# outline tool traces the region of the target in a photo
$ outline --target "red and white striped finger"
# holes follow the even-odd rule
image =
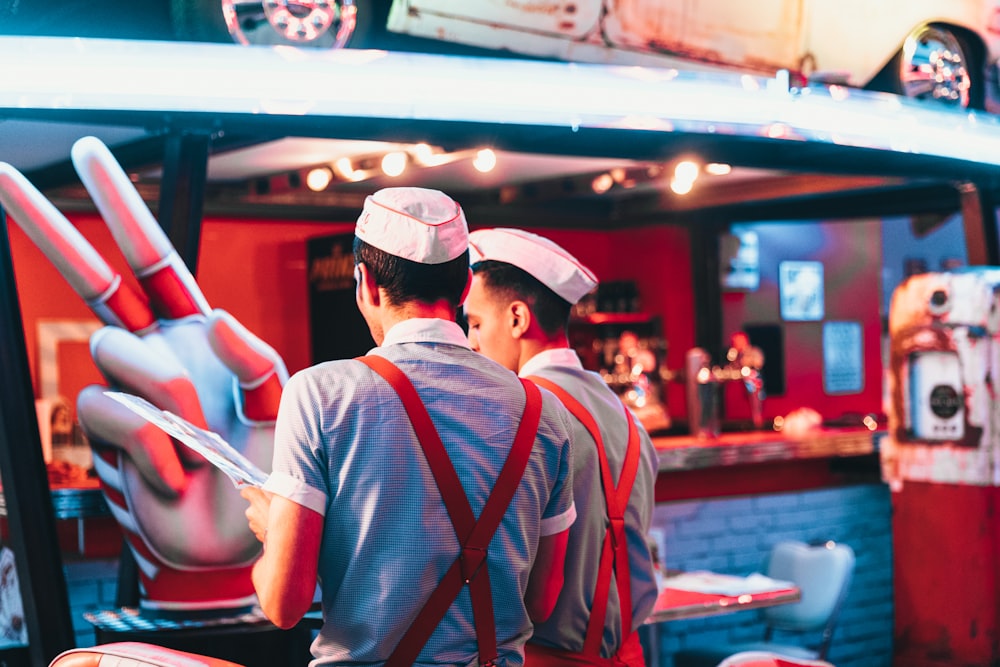
[[[68,220],[18,170],[6,163],[0,163],[0,202],[19,226],[55,267],[103,323],[138,332],[146,330],[154,324],[154,316],[145,299],[127,284],[123,283],[121,275],[114,270]]]
[[[132,460],[140,474],[148,484],[166,497],[175,498],[186,489],[189,479],[178,453],[182,448],[175,444],[167,434],[127,408],[104,395],[106,387],[93,385],[83,389],[78,396],[77,407],[81,425],[89,440],[100,448],[106,445],[122,452]],[[95,460],[95,466],[103,482],[119,493],[124,493],[123,482],[119,479],[120,472],[114,462],[101,457]]]
[[[288,378],[286,366],[276,351],[251,332],[230,314],[224,310],[216,309],[210,315],[208,321],[208,341],[217,356],[237,377],[241,396],[242,417],[254,422],[268,422],[276,419],[282,389]]]
[[[146,293],[155,316],[159,319],[177,319],[193,315],[207,315],[210,309],[198,285],[124,171],[104,144],[96,137],[83,137],[76,142],[71,151],[71,157],[77,172],[109,228],[118,245]]]
[[[111,385],[143,397],[159,407],[184,417],[200,428],[208,428],[200,399],[188,373],[171,355],[159,353],[148,345],[148,339],[111,327],[105,327],[92,335],[90,340],[91,354],[95,364]],[[202,457],[185,446],[178,446],[178,454],[182,460],[191,465],[200,465],[205,462]]]

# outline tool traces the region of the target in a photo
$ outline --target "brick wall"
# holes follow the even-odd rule
[[[660,542],[666,568],[689,570],[706,569],[740,576],[762,571],[772,544],[787,539],[806,541],[832,540],[850,545],[856,553],[856,568],[852,585],[833,638],[828,659],[839,667],[881,667],[892,664],[893,609],[892,538],[889,488],[881,484],[867,484],[810,491],[712,500],[684,501],[657,504],[653,521],[653,536]],[[758,611],[746,611],[709,618],[661,623],[658,628],[659,667],[672,667],[670,654],[679,648],[716,643],[760,640],[764,627]]]
[[[95,642],[94,628],[84,617],[84,612],[115,608],[118,560],[110,558],[104,559],[91,559],[65,562],[64,568],[66,575],[71,617],[77,646],[82,647],[94,646]]]
[[[892,544],[889,488],[878,483],[810,491],[723,499],[660,503],[655,509],[652,532],[659,543],[667,568],[690,570],[704,569],[740,575],[761,571],[772,544],[785,539],[808,541],[831,539],[849,544],[855,551],[857,564],[852,586],[835,633],[829,658],[838,667],[882,667],[891,664],[893,623]],[[117,581],[117,559],[91,559],[65,564],[74,630],[78,647],[94,645],[94,628],[82,617],[86,611],[113,608]],[[659,667],[671,667],[670,653],[678,648],[709,643],[760,639],[764,631],[757,612],[749,611],[708,618],[659,624]]]

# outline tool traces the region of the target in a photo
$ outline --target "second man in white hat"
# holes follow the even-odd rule
[[[526,665],[645,665],[637,630],[654,606],[658,591],[647,537],[653,509],[656,453],[645,430],[598,374],[584,369],[575,351],[569,347],[567,329],[571,306],[597,285],[597,278],[568,252],[546,238],[519,229],[501,228],[475,231],[470,236],[470,257],[475,277],[464,305],[472,348],[556,394],[575,417],[572,438],[575,500],[578,516],[571,529],[565,584],[552,616],[537,625],[526,649]]]

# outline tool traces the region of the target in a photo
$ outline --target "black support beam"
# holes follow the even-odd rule
[[[22,318],[16,284],[6,217],[0,208],[0,317],[4,325],[0,328],[0,420],[0,473],[6,505],[11,547],[14,551],[29,640],[29,653],[33,665],[46,665],[61,652],[75,646],[67,587],[56,529],[54,513],[37,421]]]
[[[165,138],[163,171],[160,189],[158,219],[179,254],[192,274],[196,274],[200,242],[208,159],[211,137],[204,133],[174,133]]]

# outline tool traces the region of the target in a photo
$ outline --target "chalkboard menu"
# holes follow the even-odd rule
[[[311,349],[312,363],[365,355],[375,344],[355,301],[354,261],[352,247],[353,233],[311,238],[307,243]]]

